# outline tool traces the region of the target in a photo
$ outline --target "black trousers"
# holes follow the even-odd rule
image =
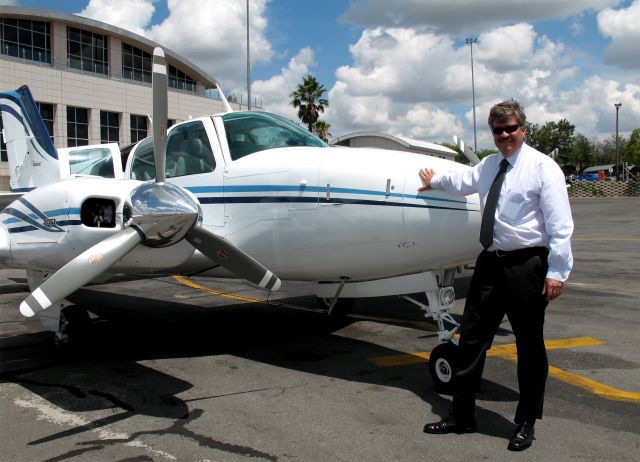
[[[542,293],[548,267],[547,260],[548,249],[540,247],[534,247],[505,253],[484,251],[479,255],[469,288],[462,321],[457,363],[457,370],[454,378],[453,415],[456,420],[463,421],[473,419],[475,407],[475,395],[479,388],[487,351],[491,346],[496,332],[505,314],[508,316],[516,341],[518,361],[517,372],[520,395],[514,421],[518,423],[527,422],[533,423],[542,416],[544,390],[548,372],[548,364],[543,335],[544,315],[548,302]]]

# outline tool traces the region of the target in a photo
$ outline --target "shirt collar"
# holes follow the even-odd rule
[[[500,158],[499,163],[504,159],[506,159],[508,163],[509,163],[511,167],[515,167],[522,151],[525,145],[525,143],[523,143],[519,150],[510,156],[508,157],[504,157],[501,152],[500,154]]]

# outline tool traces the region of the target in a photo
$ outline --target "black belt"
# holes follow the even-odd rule
[[[545,247],[537,246],[539,247],[530,247],[519,249],[507,251],[503,250],[494,250],[492,251],[484,250],[484,252],[492,256],[500,258],[511,257],[524,257],[536,255],[548,255],[549,249]]]

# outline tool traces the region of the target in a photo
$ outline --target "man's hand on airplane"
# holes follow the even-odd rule
[[[419,188],[418,187],[418,191],[423,191],[431,188],[431,180],[434,175],[435,175],[435,171],[433,169],[429,168],[424,168],[419,171],[419,176],[422,182],[423,186]]]

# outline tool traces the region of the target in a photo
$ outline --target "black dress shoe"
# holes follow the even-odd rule
[[[508,450],[515,451],[521,451],[526,449],[531,446],[534,438],[534,425],[524,422],[517,425],[516,429],[513,434],[508,445]]]
[[[466,422],[458,422],[450,417],[447,417],[438,422],[426,424],[423,429],[424,432],[430,434],[444,434],[455,433],[459,434],[466,433],[474,433],[477,429],[474,419]]]

